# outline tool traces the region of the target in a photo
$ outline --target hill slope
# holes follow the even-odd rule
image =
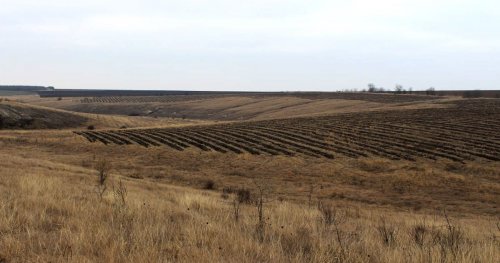
[[[382,102],[363,100],[362,96],[358,100],[350,99],[341,99],[288,96],[252,96],[200,97],[193,96],[193,98],[183,97],[174,98],[168,97],[108,97],[89,99],[64,98],[60,100],[40,98],[30,100],[31,104],[62,109],[75,112],[112,115],[160,117],[192,119],[236,121],[247,120],[258,120],[282,118],[327,115],[340,113],[392,109],[441,107],[439,102],[448,99],[402,102],[398,102],[398,97],[391,94],[392,101]]]
[[[87,121],[87,118],[66,112],[39,107],[28,106],[23,104],[11,102],[0,103],[0,129],[56,129],[78,127]]]

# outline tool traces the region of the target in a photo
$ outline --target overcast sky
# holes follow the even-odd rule
[[[422,90],[434,85],[438,89],[500,89],[500,2],[496,0],[344,0],[258,0],[246,1],[224,0],[93,0],[79,1],[57,0],[0,0],[0,84],[21,84],[52,85],[58,88],[104,88],[157,89],[230,90],[321,90],[364,89],[369,82],[391,89],[396,83]]]

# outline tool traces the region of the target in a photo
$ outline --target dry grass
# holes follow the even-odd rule
[[[272,194],[265,197],[272,202],[264,202],[264,225],[258,230],[258,218],[256,206],[242,203],[239,220],[235,221],[232,211],[232,204],[215,192],[195,190],[142,180],[126,179],[115,173],[110,176],[109,188],[102,201],[95,193],[94,188],[97,183],[97,171],[90,169],[43,160],[17,157],[1,154],[2,164],[0,171],[0,259],[4,262],[235,262],[494,262],[500,257],[499,244],[499,232],[492,217],[476,217],[462,219],[451,217],[449,225],[441,214],[430,215],[370,209],[357,205],[344,206],[333,203],[323,203],[321,209],[274,199]],[[119,194],[119,181],[123,181],[122,191],[126,188],[126,194]]]

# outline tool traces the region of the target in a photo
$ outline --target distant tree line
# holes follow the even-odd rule
[[[415,93],[412,87],[410,87],[407,89],[401,85],[397,84],[394,89],[395,90],[386,89],[383,87],[378,87],[374,84],[373,83],[369,83],[367,89],[363,89],[362,92],[373,93],[383,93],[404,94],[413,94]],[[427,95],[437,95],[436,91],[434,87],[431,87],[425,91],[426,96]]]
[[[54,90],[54,87],[50,86],[51,87],[39,86],[34,86],[16,85],[0,85],[0,91],[39,91]]]
[[[483,97],[483,95],[481,91],[482,90],[471,90],[469,91],[464,91],[463,96],[465,98],[476,98]]]

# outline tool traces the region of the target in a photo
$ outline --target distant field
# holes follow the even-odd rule
[[[167,95],[163,96],[115,96],[93,97],[87,97],[80,99],[81,103],[156,103],[154,102],[161,103],[165,103],[183,101],[200,100],[221,97],[215,95]]]
[[[82,103],[133,103],[156,102],[167,102],[187,100],[194,100],[232,96],[255,97],[293,97],[314,100],[330,99],[345,100],[358,100],[382,103],[399,103],[423,101],[441,99],[437,96],[418,95],[406,94],[374,93],[359,93],[337,92],[287,92],[279,93],[275,92],[263,93],[240,92],[228,93],[223,93],[211,92],[213,93],[201,94],[194,93],[192,94],[159,94],[151,93],[151,95],[143,94],[136,96],[132,94],[127,95],[127,93],[115,95],[107,95],[91,97],[86,97],[81,100]],[[92,92],[89,92],[87,96],[92,96]],[[85,95],[85,93],[81,93],[80,95]]]
[[[152,146],[165,146],[179,150],[194,147],[207,151],[279,155],[291,155],[302,154],[315,157],[334,158],[338,155],[353,157],[380,156],[392,159],[416,160],[414,158],[425,158],[432,159],[443,158],[461,162],[478,158],[500,161],[500,100],[465,100],[449,104],[449,108],[390,111],[381,111],[335,115],[322,117],[298,118],[252,122],[247,122],[195,127],[132,130],[90,131],[76,132],[92,142],[98,141],[103,143],[120,145],[137,144],[147,147]]]
[[[331,93],[300,92],[295,93],[277,93],[255,94],[248,93],[228,94],[205,94],[150,96],[115,96],[44,98],[26,97],[18,99],[37,105],[56,108],[75,112],[110,115],[162,117],[219,121],[231,121],[264,120],[297,117],[322,116],[343,113],[377,110],[392,110],[443,107],[439,102],[461,99],[454,97],[447,97],[401,94],[339,93],[335,92]]]
[[[26,95],[31,95],[34,93],[27,91],[12,91],[0,90],[0,97],[4,96],[7,97],[15,96]]]
[[[52,91],[53,89],[52,87],[34,86],[28,86],[8,85],[0,85],[0,96],[9,96],[28,95],[32,95],[37,94],[38,91]]]
[[[441,96],[456,96],[470,98],[478,97],[489,98],[500,98],[500,90],[438,90],[440,91],[436,91],[436,95]],[[415,94],[419,94],[423,95],[426,94],[426,91],[416,91]]]

